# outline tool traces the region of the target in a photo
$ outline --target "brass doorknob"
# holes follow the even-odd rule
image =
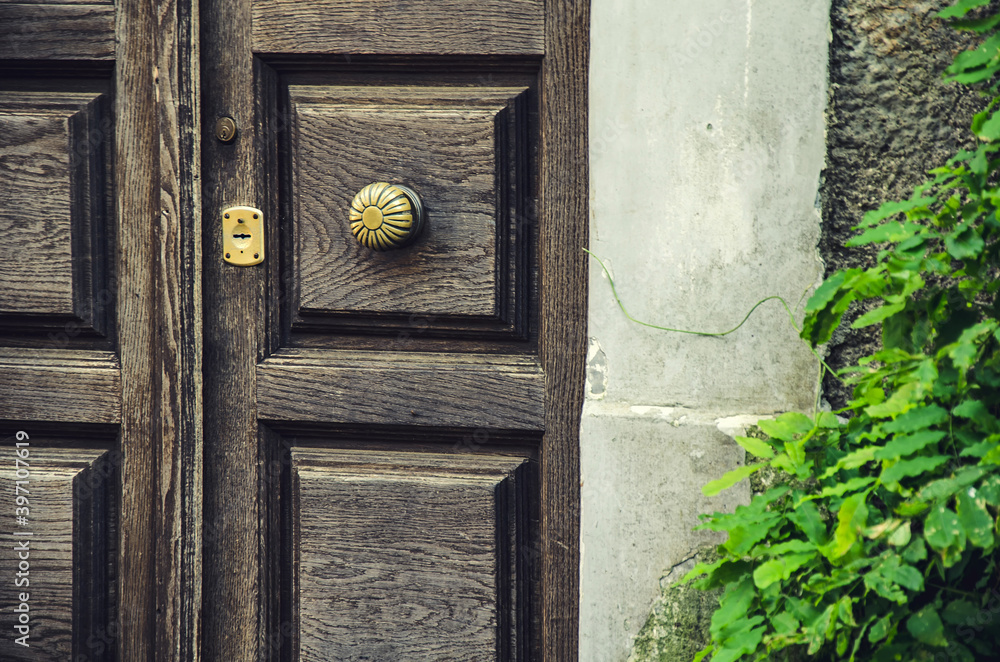
[[[405,247],[414,241],[422,229],[424,217],[422,204],[416,193],[407,187],[383,182],[377,182],[364,187],[353,199],[350,211],[350,224],[352,233],[361,244],[376,251],[383,251]]]

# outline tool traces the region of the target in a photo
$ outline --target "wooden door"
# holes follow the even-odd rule
[[[5,421],[0,483],[3,541],[0,545],[0,660],[70,659],[86,649],[86,637],[100,633],[107,638],[115,597],[115,485],[121,458],[114,439],[121,425],[122,369],[115,350],[123,333],[114,310],[114,280],[120,266],[106,256],[113,245],[113,174],[110,168],[113,87],[105,64],[113,55],[113,13],[109,7],[37,6],[34,13],[24,6],[1,4],[0,23],[9,36],[0,38],[0,57],[6,59],[0,95],[0,299],[0,403]],[[43,76],[25,76],[8,63],[36,47],[34,35],[53,37],[58,19],[69,21],[82,10],[91,10],[101,29],[92,31],[82,43],[64,44],[40,57]],[[92,70],[71,79],[54,60],[72,54],[93,58]],[[33,25],[27,22],[47,13],[53,20]]]
[[[578,475],[576,443],[583,378],[586,220],[586,2],[524,0],[381,1],[0,0],[0,425],[4,464],[0,468],[0,575],[28,565],[28,585],[0,581],[0,660],[573,660],[576,654]],[[427,207],[427,228],[414,245],[396,252],[374,253],[353,242],[346,213],[357,188],[382,179],[413,187]],[[252,205],[264,213],[264,261],[241,268],[223,261],[221,214],[233,205]],[[215,122],[232,117],[237,138],[217,140]],[[14,637],[27,609],[28,639]]]
[[[576,634],[578,477],[575,448],[582,392],[586,205],[585,100],[587,4],[537,0],[312,1],[244,0],[211,5],[204,13],[203,127],[232,117],[238,133],[230,143],[209,136],[204,145],[205,207],[205,657],[216,660],[575,660]],[[374,181],[404,185],[421,197],[427,226],[412,246],[378,253],[353,237],[348,217],[355,194]],[[266,260],[255,267],[234,266],[223,259],[222,213],[241,204],[263,212]]]
[[[142,0],[0,0],[0,467],[0,660],[119,660],[194,659],[199,646],[200,580],[200,271],[196,229],[199,215],[196,118],[190,111],[197,102],[196,24],[188,7]]]

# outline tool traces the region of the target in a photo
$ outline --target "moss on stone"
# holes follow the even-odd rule
[[[784,480],[785,476],[781,471],[769,465],[767,465],[749,477],[750,487],[753,494],[760,494],[777,485]],[[764,440],[768,440],[768,436],[757,426],[753,425],[747,428],[743,436]],[[747,464],[756,464],[765,462],[764,460],[751,456],[748,452],[747,457]]]
[[[973,114],[981,110],[985,102],[974,90],[942,80],[941,74],[954,55],[976,43],[977,35],[955,31],[935,15],[954,0],[832,0],[827,121],[827,163],[821,183],[823,230],[819,248],[829,274],[838,269],[872,265],[878,248],[844,247],[865,212],[877,208],[883,201],[909,198],[912,187],[926,180],[926,170],[944,163],[959,147],[971,148],[976,142],[968,128]],[[661,593],[637,638],[629,662],[688,662],[707,644],[711,616],[718,604],[719,591],[707,592],[675,584],[696,561],[676,567],[661,582]],[[849,323],[866,311],[862,306],[853,306],[829,344],[827,361],[837,369],[879,349],[878,326],[852,330]],[[824,396],[835,409],[844,406],[851,396],[851,387],[828,375],[823,384]],[[767,466],[750,477],[752,493],[759,494],[781,483],[782,473]],[[773,656],[772,662],[796,661],[810,659],[801,651]],[[712,548],[699,554],[697,561],[710,563],[718,557]],[[756,427],[747,430],[746,436],[764,438]]]
[[[635,640],[632,654],[627,662],[679,662],[690,661],[709,641],[708,631],[712,614],[718,606],[720,591],[701,591],[690,585],[677,585],[678,581],[698,562],[712,563],[719,557],[712,547],[699,553],[696,557],[674,567],[661,581],[661,592],[646,621]]]
[[[627,662],[689,662],[710,642],[709,629],[712,615],[718,606],[721,590],[701,591],[689,584],[681,585],[677,583],[698,563],[712,563],[720,559],[715,547],[701,549],[694,557],[674,567],[661,580],[660,595],[633,644],[633,651]],[[750,477],[751,490],[755,494],[760,494],[786,481],[788,476],[768,465]],[[800,649],[778,653],[771,662],[799,662],[808,659]],[[749,426],[743,435],[766,440],[768,436],[757,426]]]

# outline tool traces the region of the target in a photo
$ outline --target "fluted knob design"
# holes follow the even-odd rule
[[[350,224],[353,235],[364,246],[373,250],[380,251],[402,248],[412,243],[421,231],[423,223],[423,209],[419,198],[415,192],[405,186],[378,182],[364,187],[353,199],[350,211]]]

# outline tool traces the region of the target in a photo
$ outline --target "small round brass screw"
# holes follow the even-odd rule
[[[253,218],[256,219],[258,218],[258,214],[254,213],[256,214],[253,214]]]
[[[244,223],[244,219],[240,218],[239,220],[238,218],[238,223]]]
[[[226,213],[224,214],[224,218],[228,219],[230,216],[230,214]]]
[[[231,117],[226,116],[218,119],[215,126],[215,136],[222,142],[227,143],[233,140],[235,137],[237,129],[235,122]]]
[[[257,259],[259,256],[259,254],[257,253],[254,254],[254,259]]]
[[[227,259],[230,258],[230,253],[226,253],[225,256]]]

